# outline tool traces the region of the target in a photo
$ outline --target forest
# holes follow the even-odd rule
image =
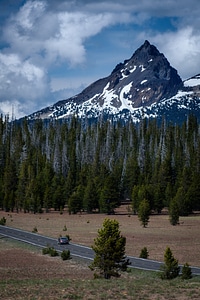
[[[137,213],[139,205],[143,199],[148,201],[152,212],[161,213],[164,208],[169,208],[172,203],[177,205],[179,216],[189,214],[200,209],[200,127],[196,118],[191,115],[181,124],[167,124],[164,118],[159,125],[155,119],[151,120],[143,119],[139,124],[135,124],[131,121],[126,122],[102,121],[88,123],[73,116],[70,121],[41,120],[29,121],[25,118],[21,121],[9,120],[8,116],[0,118],[0,209],[7,211],[39,212],[47,212],[51,209],[62,211],[65,207],[71,215],[79,212],[114,213],[115,208],[128,199],[133,213]]]

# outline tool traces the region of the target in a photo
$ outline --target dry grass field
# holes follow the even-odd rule
[[[200,277],[195,277],[189,281],[184,281],[179,278],[172,281],[162,281],[156,272],[146,272],[132,269],[131,273],[125,273],[119,278],[113,278],[107,281],[99,279],[93,280],[93,274],[88,267],[87,263],[83,261],[71,260],[63,262],[60,257],[43,256],[41,251],[31,246],[8,239],[2,238],[0,241],[0,299],[5,300],[18,299],[16,300],[29,299],[33,300],[66,299],[72,299],[95,300],[107,299],[162,300],[177,300],[200,299]],[[127,237],[126,253],[129,255],[139,256],[141,250],[145,245],[149,252],[149,258],[158,260],[162,260],[166,246],[170,246],[175,257],[182,263],[188,262],[190,265],[200,266],[200,241],[199,237],[200,219],[199,215],[181,218],[180,225],[174,227],[170,225],[167,215],[159,215],[151,216],[149,224],[146,229],[141,226],[137,216],[128,216],[126,208],[120,208],[115,215],[111,216],[103,215],[87,214],[69,215],[66,211],[62,214],[54,212],[39,214],[10,213],[0,212],[0,218],[5,217],[7,226],[19,228],[30,231],[37,226],[38,233],[56,238],[60,235],[69,234],[73,242],[91,246],[99,228],[101,228],[103,222],[106,217],[118,219],[122,234]],[[67,227],[67,231],[63,230]]]
[[[147,247],[149,254],[149,258],[156,260],[163,261],[164,252],[167,246],[170,247],[174,255],[179,261],[179,263],[183,264],[187,262],[191,265],[200,267],[200,215],[194,215],[180,218],[180,225],[174,226],[170,225],[168,215],[152,215],[147,228],[142,227],[136,215],[128,215],[126,207],[122,207],[117,210],[115,215],[108,216],[104,214],[85,214],[69,215],[65,210],[62,214],[53,211],[49,213],[37,214],[25,213],[7,213],[0,210],[0,219],[4,216],[6,219],[6,225],[12,227],[23,229],[31,232],[35,226],[39,234],[46,235],[57,239],[61,235],[69,234],[73,243],[77,243],[88,246],[92,245],[95,237],[97,236],[98,229],[102,227],[102,224],[105,218],[115,219],[119,221],[121,233],[127,238],[126,247],[126,254],[139,257],[140,252],[143,247]],[[66,226],[67,231],[64,230]]]

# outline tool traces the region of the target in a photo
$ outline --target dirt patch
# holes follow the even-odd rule
[[[85,214],[69,215],[65,210],[63,214],[57,212],[53,212],[40,214],[10,213],[0,212],[0,218],[5,217],[7,226],[18,228],[30,231],[35,227],[37,228],[39,234],[46,235],[57,239],[59,235],[69,234],[72,239],[72,242],[88,246],[91,246],[97,236],[98,229],[102,227],[102,224],[105,218],[115,219],[119,221],[121,233],[127,238],[126,247],[126,251],[127,255],[132,255],[138,257],[142,248],[147,247],[150,259],[162,261],[166,247],[170,247],[174,255],[182,265],[186,262],[194,266],[200,266],[200,217],[199,215],[180,218],[180,225],[173,226],[169,223],[169,219],[167,215],[152,215],[147,228],[142,227],[136,215],[128,215],[126,206],[117,210],[117,214],[109,216],[102,214]]]
[[[38,253],[22,249],[12,248],[14,249],[7,249],[1,250],[0,259],[0,280],[18,280],[35,279],[40,280],[53,279],[51,278],[58,279],[90,279],[94,277],[87,265],[82,262],[81,264],[74,260],[62,261],[61,257],[52,257]],[[6,246],[5,242],[0,241],[5,244]]]

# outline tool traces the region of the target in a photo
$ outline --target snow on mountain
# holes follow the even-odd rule
[[[200,74],[193,77],[183,82],[175,69],[169,63],[163,54],[158,51],[156,47],[146,41],[133,55],[130,59],[118,64],[108,77],[100,79],[89,86],[79,94],[68,99],[60,101],[53,105],[30,115],[27,119],[34,119],[38,118],[47,119],[56,119],[69,118],[74,115],[82,118],[95,119],[101,117],[108,119],[109,118],[116,120],[121,119],[125,120],[130,118],[135,122],[139,122],[143,117],[152,118],[162,118],[163,115],[170,120],[177,120],[183,118],[190,112],[200,115]]]
[[[192,77],[189,79],[184,81],[184,86],[187,87],[192,87],[200,85],[200,74],[198,75],[197,75],[193,77]]]

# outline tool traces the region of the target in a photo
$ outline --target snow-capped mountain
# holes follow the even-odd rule
[[[137,49],[131,58],[117,65],[109,76],[93,83],[85,89],[79,94],[66,100],[60,101],[53,105],[32,114],[28,116],[28,119],[34,119],[38,118],[47,119],[51,118],[55,119],[68,118],[75,115],[81,118],[99,118],[99,117],[116,119],[131,119],[136,122],[140,121],[143,117],[152,118],[161,118],[164,114],[168,120],[176,120],[181,119],[190,112],[200,116],[200,75],[197,75],[183,82],[175,69],[169,63],[163,54],[158,51],[156,47],[145,41],[141,47]]]

